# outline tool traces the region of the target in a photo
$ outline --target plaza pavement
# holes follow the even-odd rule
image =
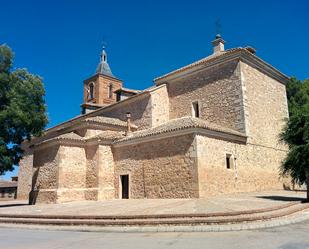
[[[306,193],[299,191],[266,191],[262,192],[241,193],[233,194],[227,194],[215,197],[211,197],[203,199],[138,199],[116,200],[92,201],[78,201],[59,204],[45,204],[27,205],[27,201],[0,201],[0,214],[29,214],[48,215],[52,214],[57,215],[144,215],[167,214],[179,214],[224,212],[243,211],[252,210],[275,207],[286,204],[290,202],[298,202],[305,199]]]
[[[170,233],[166,232],[152,233],[118,233],[90,232],[62,231],[38,230],[15,228],[0,228],[0,248],[7,249],[105,249],[110,249],[114,248],[121,249],[213,249],[309,249],[309,239],[308,235],[309,227],[309,221],[305,221],[298,223],[285,226],[252,230],[238,231],[214,232],[204,233],[200,232],[190,233],[176,232]]]
[[[266,191],[268,192],[228,194],[204,199],[140,199],[93,201],[79,201],[60,204],[45,204],[29,205],[24,201],[0,201],[0,227],[4,228],[17,227],[51,230],[60,230],[120,232],[204,232],[245,230],[281,226],[309,220],[309,203],[302,203],[305,199],[305,192],[287,191]]]

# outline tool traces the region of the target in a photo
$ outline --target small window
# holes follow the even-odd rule
[[[111,84],[110,83],[109,88],[108,95],[111,100],[113,96],[113,85]]]
[[[90,100],[94,98],[94,84],[92,81],[88,86],[88,99],[90,99]]]
[[[232,157],[232,155],[230,154],[226,154],[226,167],[227,169],[231,169],[233,164]]]
[[[199,118],[200,117],[199,108],[199,103],[197,102],[193,102],[192,105],[192,113],[193,117]]]

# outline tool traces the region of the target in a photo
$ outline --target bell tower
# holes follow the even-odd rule
[[[96,73],[92,76],[84,81],[83,88],[84,86],[84,91],[83,104],[81,105],[82,109],[82,114],[84,114],[97,109],[111,104],[116,102],[116,96],[115,91],[116,91],[122,88],[122,81],[114,76],[107,61],[107,54],[104,46],[100,57],[100,61],[97,67]]]

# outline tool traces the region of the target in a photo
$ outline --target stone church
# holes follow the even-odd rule
[[[83,86],[84,96],[81,115],[46,130],[43,136],[24,143],[24,156],[19,166],[18,199],[29,199],[31,203],[58,203],[80,200],[100,200],[130,198],[203,198],[224,193],[282,189],[288,187],[289,182],[279,177],[278,169],[287,152],[286,146],[279,142],[278,136],[288,115],[286,84],[289,78],[257,56],[255,49],[251,47],[224,49],[224,41],[218,34],[212,43],[213,54],[154,79],[154,85],[144,90],[136,90],[125,88],[123,82],[113,74],[108,62],[106,52],[103,48],[100,62],[94,75],[84,81]]]

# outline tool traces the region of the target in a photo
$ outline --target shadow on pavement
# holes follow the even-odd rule
[[[12,204],[14,203],[10,204],[3,204],[3,206],[0,202],[0,208],[12,207],[19,206],[25,206],[30,204],[25,204],[27,203],[24,204],[18,203]]]
[[[258,198],[266,199],[270,200],[281,201],[304,201],[307,199],[298,197],[278,196],[255,196]]]

